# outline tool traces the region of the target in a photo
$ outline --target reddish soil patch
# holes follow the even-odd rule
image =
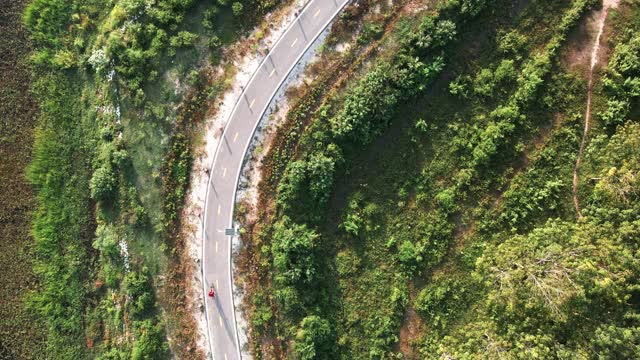
[[[404,323],[400,330],[399,343],[399,351],[408,359],[417,359],[419,355],[414,352],[413,342],[418,339],[422,332],[423,324],[421,317],[417,314],[411,305],[409,305],[405,314]]]
[[[590,127],[591,114],[592,92],[594,80],[594,70],[601,60],[603,61],[600,50],[603,33],[609,9],[617,7],[620,0],[603,0],[603,8],[592,15],[595,19],[596,28],[594,32],[596,35],[592,36],[591,47],[589,54],[587,97],[583,135],[580,145],[573,173],[573,201],[578,218],[582,218],[580,206],[580,201],[578,192],[579,182],[579,171],[583,154],[588,138]]]

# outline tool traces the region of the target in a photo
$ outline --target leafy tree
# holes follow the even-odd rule
[[[72,6],[73,2],[62,0],[36,0],[29,3],[25,10],[24,17],[24,21],[27,28],[30,31],[33,38],[38,44],[54,49],[59,49],[62,45],[63,35],[67,30],[67,26],[71,19]]]
[[[286,217],[285,217],[275,225],[275,229],[272,249],[274,261],[274,266],[277,272],[276,278],[283,284],[298,285],[307,284],[313,282],[316,274],[315,257],[318,235],[315,231],[310,229],[305,225],[301,225],[293,223]]]
[[[349,138],[361,144],[368,144],[387,124],[390,119],[400,94],[394,86],[391,76],[392,68],[388,63],[381,63],[372,71],[368,73],[348,95],[345,101],[343,109],[331,121],[332,131],[336,136]]]
[[[192,46],[195,42],[198,37],[198,35],[191,33],[187,31],[179,31],[175,36],[171,37],[170,41],[170,45],[175,48]]]
[[[418,264],[422,261],[422,257],[420,253],[420,249],[415,246],[411,241],[405,240],[400,245],[398,248],[398,259],[405,269],[411,273],[415,270]]]
[[[116,177],[111,166],[105,165],[95,170],[90,182],[91,197],[96,200],[105,201],[111,199],[114,195],[116,189],[117,181]]]
[[[523,57],[523,53],[527,47],[527,38],[516,29],[514,29],[500,36],[498,42],[498,47],[500,51],[506,54],[513,56],[516,60],[520,61]]]
[[[117,235],[113,225],[109,224],[100,224],[96,230],[96,237],[93,242],[93,247],[101,252],[101,255],[108,257],[106,258],[114,259],[118,257],[119,251],[117,241]]]
[[[135,321],[133,324],[135,340],[131,354],[131,360],[149,360],[161,358],[165,356],[169,347],[165,339],[162,324],[158,322],[154,323],[152,320],[148,319],[143,321]]]
[[[281,289],[277,289],[275,293],[275,297],[279,305],[284,313],[293,318],[297,317],[302,313],[303,309],[303,305],[301,297],[299,291],[292,287],[288,286]],[[266,314],[266,308],[262,317],[265,318]],[[272,315],[270,311],[272,309],[268,308],[269,310],[269,315]]]
[[[336,159],[323,153],[313,153],[306,164],[308,173],[310,178],[310,184],[309,189],[312,195],[317,201],[317,203],[322,204],[327,201],[333,186],[333,176],[335,172]]]
[[[476,94],[482,96],[487,97],[491,97],[493,94],[495,86],[494,76],[493,72],[489,69],[485,68],[479,72],[474,80],[473,89]]]
[[[616,46],[608,65],[608,69],[603,81],[604,87],[609,96],[607,103],[607,108],[601,116],[605,123],[610,127],[614,127],[625,122],[632,108],[632,102],[636,101],[640,96],[640,37],[636,33],[627,41],[621,43]]]
[[[486,0],[461,0],[461,9],[460,11],[462,15],[470,17],[474,17],[478,15],[482,11],[486,5]]]
[[[438,329],[442,329],[446,327],[448,322],[454,320],[456,316],[464,307],[468,301],[469,292],[460,281],[455,279],[445,278],[445,279],[433,281],[426,287],[420,291],[415,302],[415,308],[428,322]]]
[[[240,2],[234,2],[232,5],[232,11],[234,15],[234,16],[238,16],[242,15],[244,8],[243,4]]]
[[[154,300],[146,269],[142,269],[144,270],[141,272],[132,271],[128,273],[124,280],[124,287],[126,292],[130,299],[128,304],[130,307],[132,316],[139,317],[143,315],[147,312],[152,309]]]

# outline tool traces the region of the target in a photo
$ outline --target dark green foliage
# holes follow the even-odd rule
[[[130,314],[135,318],[140,318],[151,311],[154,305],[153,290],[150,283],[146,269],[143,269],[143,271],[139,273],[133,271],[127,274],[124,279],[123,286],[128,298],[127,304],[130,308]]]
[[[274,266],[277,271],[276,280],[282,284],[293,285],[300,285],[312,283],[315,278],[316,270],[314,264],[315,250],[317,246],[317,234],[306,226],[293,223],[286,217],[276,224],[272,249],[274,261]]]
[[[242,15],[244,8],[243,4],[240,2],[234,2],[232,5],[232,11],[235,16],[239,16]]]
[[[624,123],[627,119],[633,106],[637,107],[640,94],[640,36],[636,35],[632,35],[628,40],[618,45],[612,55],[607,72],[603,80],[604,87],[609,96],[607,103],[607,108],[601,115],[602,119],[608,127],[612,128]]]
[[[337,163],[341,162],[341,154],[338,148],[334,145],[329,145],[326,151],[313,153],[305,160],[300,160],[292,162],[288,165],[283,179],[280,183],[278,189],[278,203],[284,212],[296,219],[300,218],[315,219],[320,215],[318,210],[322,208],[328,199],[333,182]]]
[[[59,49],[63,43],[62,35],[66,26],[71,20],[71,15],[73,4],[72,2],[63,0],[34,0],[26,7],[24,15],[24,22],[28,29],[32,32],[34,40],[39,43],[44,45],[53,50]]]
[[[486,279],[488,306],[477,312],[476,318],[463,326],[441,344],[438,353],[461,357],[484,353],[488,345],[491,349],[490,353],[499,352],[518,358],[533,354],[540,358],[588,358],[595,345],[603,353],[635,357],[638,353],[637,338],[638,317],[637,306],[632,300],[637,291],[637,265],[630,250],[636,247],[624,239],[640,230],[637,224],[626,223],[624,233],[617,232],[614,227],[598,225],[593,222],[574,224],[558,221],[551,221],[526,236],[516,236],[487,251],[477,264],[477,276]],[[624,336],[631,341],[625,346],[613,340]],[[489,336],[481,340],[476,336],[483,332]]]
[[[322,154],[328,142],[339,146],[344,158],[332,172],[337,192],[311,217],[297,216],[296,222],[317,230],[320,255],[317,259],[318,286],[302,291],[276,289],[276,318],[286,323],[272,330],[290,341],[303,318],[317,315],[327,320],[336,337],[333,358],[400,358],[408,353],[411,358],[515,358],[636,358],[639,354],[637,235],[639,227],[637,166],[638,128],[626,119],[637,116],[634,103],[617,105],[627,115],[618,118],[616,135],[609,137],[597,123],[583,162],[580,190],[585,218],[576,221],[571,200],[572,171],[582,129],[586,83],[582,75],[562,66],[567,37],[596,2],[578,0],[563,2],[496,3],[469,31],[451,14],[479,14],[478,2],[446,1],[437,7],[440,13],[418,23],[410,32],[403,29],[402,46],[392,55],[385,53],[342,93],[329,101],[303,135],[278,194],[278,217],[300,214],[300,203],[312,199],[306,162],[315,154]],[[450,64],[438,82],[429,82],[419,72],[444,58]],[[634,56],[618,56],[611,65],[625,63]],[[457,49],[449,40],[458,38],[468,41]],[[290,186],[306,196],[288,197]],[[332,257],[323,267],[324,255]]]
[[[134,332],[136,339],[133,344],[131,355],[131,360],[150,360],[165,357],[169,346],[165,340],[165,335],[163,331],[163,326],[159,323],[155,323],[150,320],[134,321]]]
[[[444,69],[444,60],[442,56],[426,56],[428,52],[437,52],[456,37],[456,23],[451,20],[437,20],[431,16],[425,16],[420,24],[419,31],[413,33],[403,48],[403,52],[395,58],[393,64],[383,61],[377,64],[373,70],[367,73],[347,95],[342,108],[330,121],[333,134],[337,139],[346,139],[364,145],[368,144],[386,128],[396,111],[399,102],[420,92]],[[421,59],[417,54],[424,55],[426,59]]]
[[[112,199],[113,196],[116,189],[117,183],[116,177],[111,167],[112,166],[104,166],[99,168],[94,172],[90,182],[91,197],[96,200],[104,201]]]
[[[165,164],[166,168],[165,175],[165,188],[169,190],[165,194],[164,208],[163,215],[164,227],[171,233],[175,233],[177,224],[176,222],[179,216],[179,211],[182,207],[182,200],[187,189],[188,183],[188,178],[192,165],[191,150],[188,138],[182,134],[179,134],[173,138],[173,143],[170,150]]]
[[[461,313],[469,303],[469,298],[473,289],[462,280],[446,278],[440,281],[436,280],[431,283],[420,291],[415,301],[415,308],[425,319],[432,326],[437,329],[443,329]]]
[[[332,131],[336,136],[348,137],[367,145],[375,135],[379,134],[381,128],[385,127],[390,119],[400,94],[395,87],[390,74],[391,68],[389,64],[383,63],[374,70],[366,75],[346,100],[343,110],[332,121]]]
[[[262,330],[267,327],[274,316],[265,296],[264,293],[257,293],[253,299],[253,303],[255,307],[255,312],[252,318],[252,326],[260,330]],[[290,300],[287,294],[283,294],[282,299],[279,299],[282,306],[286,309],[286,304],[288,304]],[[294,289],[290,288],[286,288],[282,291],[289,291],[293,293],[293,297],[297,294]]]
[[[368,23],[364,25],[362,31],[357,40],[359,44],[368,44],[373,41],[378,40],[382,35],[385,29],[381,25],[374,23]]]
[[[445,53],[457,35],[459,26],[470,13],[474,14],[484,5],[464,2],[464,15],[460,15],[462,4],[454,4],[445,15],[433,14],[421,16],[416,27],[400,42],[401,48],[391,56],[377,62],[345,92],[334,109],[332,102],[318,111],[319,120],[307,129],[302,136],[297,158],[289,161],[277,189],[278,219],[270,230],[271,250],[273,259],[274,299],[278,308],[277,319],[283,316],[287,332],[292,335],[292,329],[298,329],[294,349],[299,358],[332,358],[337,343],[360,358],[388,358],[392,347],[398,340],[397,331],[402,321],[409,298],[404,279],[442,261],[453,232],[447,212],[438,212],[419,222],[407,217],[388,232],[380,231],[390,204],[353,196],[339,226],[341,235],[375,249],[376,255],[385,253],[393,262],[393,271],[385,263],[384,268],[372,268],[371,260],[361,258],[359,252],[348,248],[338,253],[335,265],[324,260],[320,253],[327,244],[316,228],[321,223],[338,175],[344,175],[344,166],[349,166],[353,153],[369,145],[389,127],[391,121],[402,106],[424,92],[445,67]],[[370,297],[358,298],[345,295],[349,302],[340,306],[349,316],[336,324],[333,275],[333,266],[340,276],[340,289],[347,292],[350,286],[369,289]],[[496,80],[502,84],[512,80],[513,64],[508,63],[501,68]],[[444,191],[438,199],[453,211],[455,206],[453,193]],[[262,329],[265,324],[263,317],[266,313],[261,298],[254,324]],[[429,124],[424,120],[416,125],[416,138],[429,133]],[[408,198],[412,182],[396,189],[403,199]],[[362,36],[375,38],[379,30],[371,23]],[[322,329],[322,336],[311,336],[306,328],[313,324]],[[325,351],[319,352],[318,342],[327,343]],[[384,239],[387,244],[381,246],[379,239]],[[337,340],[335,331],[341,336]]]
[[[175,48],[182,47],[192,46],[197,38],[197,35],[186,31],[180,31],[174,36],[170,38],[170,45]]]

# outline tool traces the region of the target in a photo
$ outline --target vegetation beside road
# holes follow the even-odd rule
[[[248,227],[250,270],[261,274],[260,288],[251,299],[251,322],[256,340],[253,349],[258,358],[272,355],[296,358],[494,358],[500,356],[519,358],[628,358],[638,356],[637,249],[638,224],[637,143],[637,53],[634,49],[639,10],[636,4],[626,3],[618,10],[611,10],[609,44],[613,51],[594,99],[595,124],[581,172],[585,219],[578,220],[572,205],[571,176],[581,136],[587,85],[582,73],[567,65],[576,41],[589,35],[577,30],[587,14],[600,5],[595,1],[494,2],[455,1],[432,4],[423,1],[407,2],[409,9],[423,9],[386,29],[382,21],[388,9],[381,3],[371,1],[372,14],[363,19],[361,31],[382,41],[379,50],[343,88],[330,87],[317,108],[291,107],[311,116],[297,128],[284,128],[292,142],[276,141],[270,155],[289,153],[278,162],[265,161],[267,174],[283,168],[282,177],[268,176],[261,185],[259,223]]]
[[[194,151],[199,142],[205,112],[227,86],[212,67],[226,60],[225,51],[280,2],[268,0],[220,1],[204,4],[189,0],[150,3],[142,1],[76,1],[34,0],[27,6],[23,19],[35,44],[31,58],[34,80],[32,88],[40,107],[33,160],[27,173],[36,191],[37,205],[33,223],[35,268],[40,285],[29,297],[31,307],[45,323],[47,353],[54,358],[140,359],[145,358],[200,358],[204,356],[196,343],[195,321],[192,314],[195,304],[188,296],[193,266],[187,255],[180,223]],[[226,65],[223,77],[232,74],[234,69]]]

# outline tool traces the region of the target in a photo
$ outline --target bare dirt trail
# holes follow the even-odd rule
[[[593,83],[593,73],[598,61],[599,52],[605,23],[608,13],[611,8],[616,8],[619,4],[620,0],[603,0],[603,8],[596,13],[596,24],[598,31],[597,36],[595,37],[591,53],[590,65],[588,78],[587,97],[587,103],[586,108],[583,134],[576,160],[573,172],[573,199],[574,205],[578,218],[584,217],[581,212],[579,196],[578,195],[579,175],[578,175],[586,142],[588,138],[588,134],[590,129],[592,93]]]

